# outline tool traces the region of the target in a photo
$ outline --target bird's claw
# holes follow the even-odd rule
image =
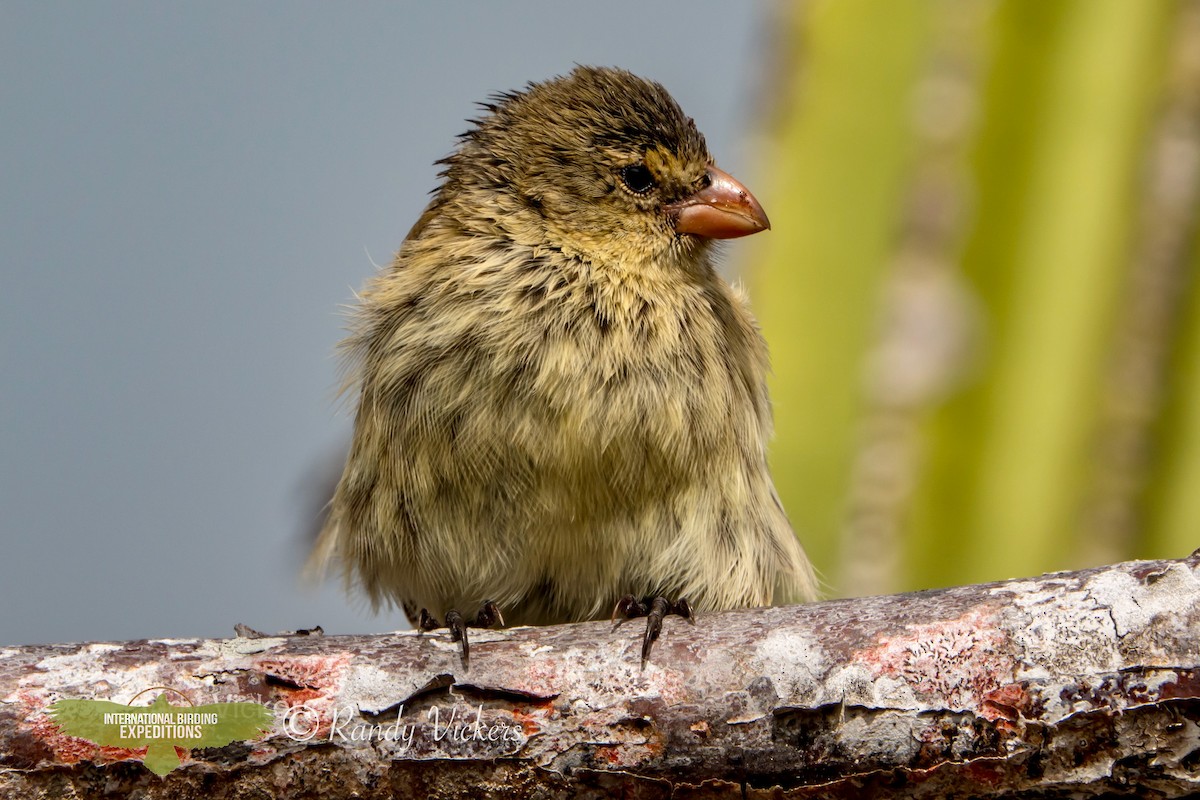
[[[614,608],[612,618],[614,630],[628,619],[645,617],[647,621],[641,652],[641,670],[645,668],[654,645],[661,633],[663,619],[668,615],[674,614],[682,617],[694,625],[695,619],[689,603],[685,598],[674,601],[662,596],[656,596],[647,602],[639,600],[632,595],[626,595],[620,599]]]
[[[425,608],[420,609],[417,626],[420,631],[425,632],[444,627],[449,630],[451,641],[460,643],[461,660],[464,672],[469,671],[470,661],[470,644],[467,632],[467,627],[486,628],[504,625],[504,621],[497,603],[486,599],[470,622],[466,621],[459,611],[452,609],[446,613],[444,625]]]
[[[481,605],[476,614],[472,627],[482,628],[503,627],[505,623],[498,605],[493,600],[485,600]]]

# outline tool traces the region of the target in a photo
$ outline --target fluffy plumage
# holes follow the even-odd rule
[[[359,395],[352,448],[313,559],[339,559],[350,582],[362,586],[374,603],[395,601],[410,615],[423,606],[439,616],[452,608],[473,611],[485,598],[496,600],[510,623],[539,624],[605,617],[622,595],[686,597],[698,611],[809,599],[815,591],[811,568],[787,521],[768,472],[765,445],[770,433],[766,348],[744,299],[712,269],[709,238],[679,231],[679,208],[714,182],[705,140],[661,85],[620,70],[580,67],[570,74],[495,99],[445,162],[444,181],[389,267],[367,282],[348,340],[349,390]]]

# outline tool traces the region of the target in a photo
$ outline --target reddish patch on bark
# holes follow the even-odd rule
[[[1177,672],[1178,677],[1176,681],[1165,683],[1160,687],[1159,696],[1163,699],[1191,699],[1200,697],[1200,671],[1189,669],[1182,669]]]
[[[1017,683],[1010,683],[988,692],[983,696],[979,714],[990,721],[1005,720],[1014,722],[1023,717],[1028,717],[1033,704],[1033,700],[1026,690],[1024,685]]]
[[[539,659],[530,658],[527,663],[527,668],[511,688],[517,691],[540,696],[547,696],[557,694],[561,686],[566,682],[565,671],[556,665],[551,666],[548,662],[544,663]]]
[[[530,737],[540,732],[542,728],[542,720],[545,716],[545,711],[540,712],[528,713],[518,709],[513,709],[511,713],[514,720],[520,725],[525,736]]]
[[[1007,778],[1005,773],[1000,767],[993,763],[977,761],[966,763],[965,772],[969,777],[969,781],[976,783],[981,786],[997,786],[1006,782]]]
[[[100,745],[85,739],[64,733],[54,720],[45,710],[49,699],[47,695],[28,691],[21,691],[16,694],[16,698],[26,710],[30,734],[50,751],[58,764],[73,765],[84,761],[99,764],[131,760],[144,761],[148,748],[126,748]]]
[[[99,745],[89,741],[63,733],[50,716],[40,713],[31,720],[31,732],[52,750],[57,760],[63,764],[73,764],[86,760],[93,760],[100,750]]]
[[[345,672],[352,659],[351,655],[343,653],[336,656],[303,656],[263,659],[256,661],[254,667],[270,680],[282,686],[278,696],[290,709],[305,706],[311,711],[316,725],[314,737],[326,737],[332,724],[331,704],[344,679]]]
[[[662,745],[654,741],[648,741],[644,743],[636,743],[612,745],[607,744],[597,746],[594,752],[594,758],[596,762],[610,766],[629,768],[635,767],[661,758],[663,750]]]
[[[316,700],[320,700],[325,698],[325,692],[314,689],[300,689],[296,690],[288,691],[282,699],[290,707],[306,704]]]
[[[604,745],[596,748],[595,755],[597,759],[610,765],[624,764],[623,763],[619,747],[608,745]]]
[[[330,689],[340,687],[346,669],[352,659],[347,653],[336,656],[300,656],[281,658],[262,659],[255,662],[255,667],[269,678],[304,689],[314,690],[318,695],[323,695]]]
[[[55,758],[62,764],[74,764],[80,761],[92,759],[101,749],[98,745],[83,739],[65,734],[45,711],[48,699],[46,695],[25,690],[16,692],[16,699],[25,710],[30,733],[54,754]]]
[[[63,733],[51,717],[46,714],[38,714],[30,721],[31,732],[50,748],[58,762],[65,765],[71,765],[81,762],[104,763],[128,760],[144,760],[148,748],[125,748],[109,746],[102,746],[88,740]]]
[[[878,675],[903,679],[923,701],[943,703],[946,707],[957,710],[976,708],[991,693],[1011,682],[1017,664],[1005,651],[1007,639],[990,614],[972,610],[957,619],[928,624],[909,625],[903,634],[881,638],[879,645],[860,654],[860,658]]]

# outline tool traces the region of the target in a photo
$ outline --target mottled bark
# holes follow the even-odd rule
[[[612,633],[606,623],[476,632],[470,673],[461,673],[456,647],[440,635],[312,636],[47,645],[0,649],[0,794],[6,797],[287,798],[380,797],[1087,797],[1109,795],[1182,797],[1200,788],[1200,552],[1185,560],[1141,562],[1004,583],[705,616],[693,627],[672,618],[645,672],[638,671],[640,626],[630,623]],[[278,708],[276,728],[261,741],[184,753],[183,765],[162,779],[145,770],[138,752],[98,747],[59,732],[45,710],[57,698],[128,699],[154,685],[179,690],[197,704],[252,699]]]

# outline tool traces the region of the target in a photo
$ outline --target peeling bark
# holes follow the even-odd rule
[[[596,623],[475,633],[471,673],[462,674],[455,646],[442,636],[403,632],[375,636],[279,637],[221,640],[160,640],[0,648],[0,794],[7,797],[267,798],[412,797],[1005,797],[1186,796],[1200,789],[1200,551],[1183,561],[1132,562],[1093,570],[953,589],[709,615],[693,627],[671,618],[645,672],[638,671],[640,626]],[[57,698],[128,699],[155,685],[182,691],[196,704],[251,699],[277,708],[277,727],[261,741],[186,752],[180,768],[159,779],[140,764],[141,752],[97,746],[61,733],[45,712]]]

